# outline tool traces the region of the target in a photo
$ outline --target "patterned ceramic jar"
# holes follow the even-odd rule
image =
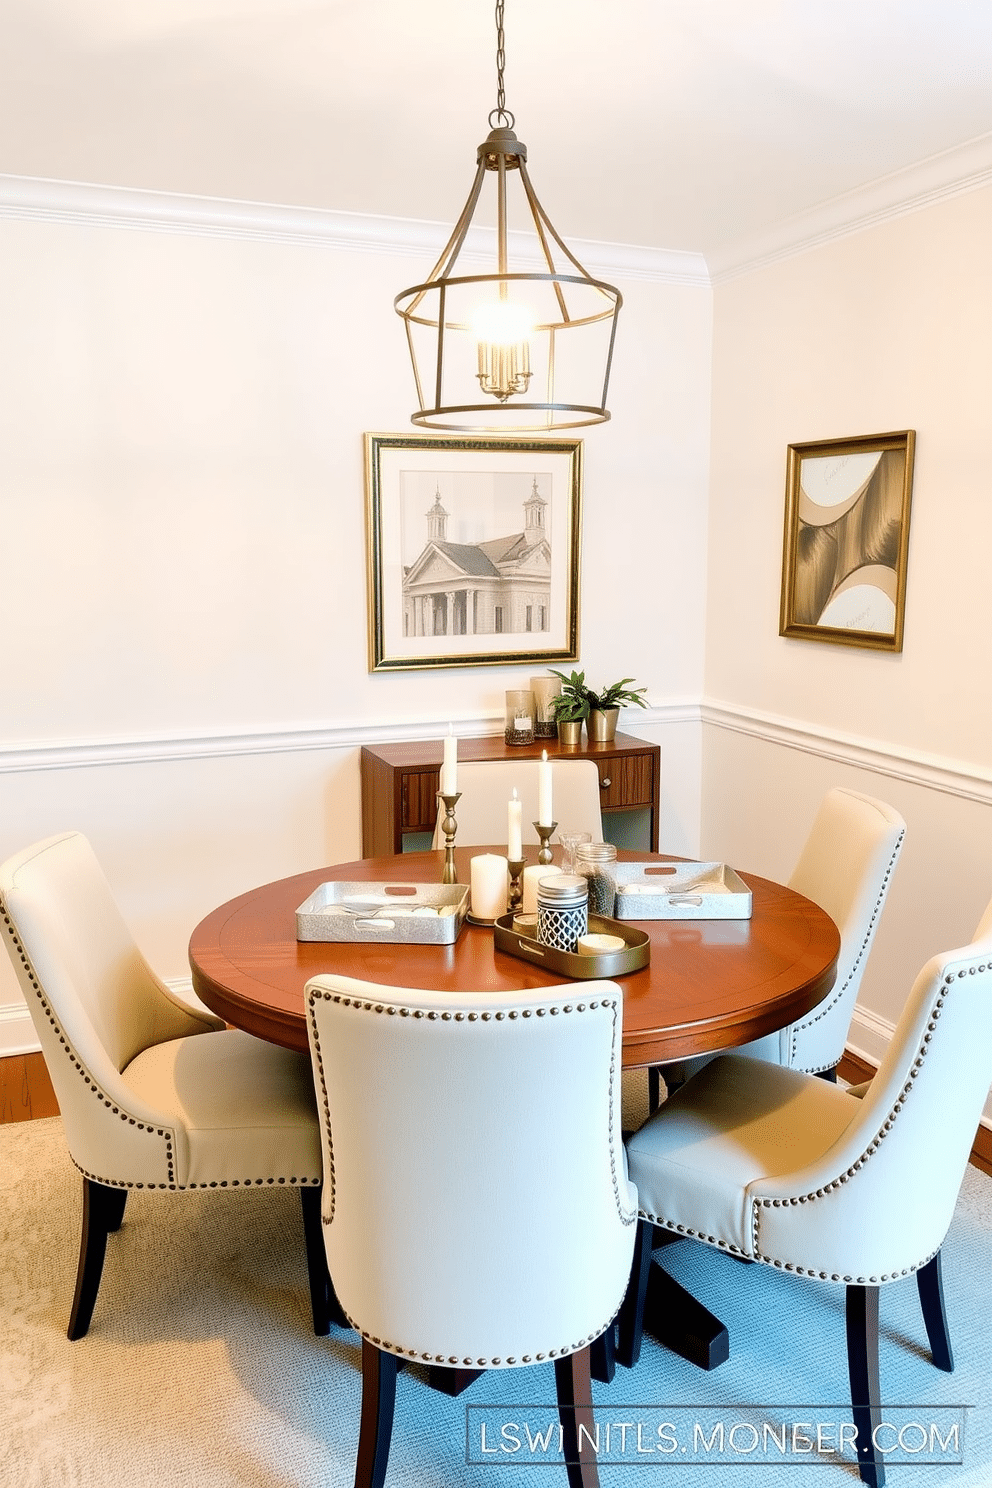
[[[538,885],[538,913],[537,938],[543,944],[558,950],[575,953],[579,937],[588,932],[588,893],[586,879],[575,875],[557,874],[541,880]]]

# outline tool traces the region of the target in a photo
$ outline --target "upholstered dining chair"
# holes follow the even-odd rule
[[[356,1488],[381,1488],[389,1454],[397,1371],[405,1361],[475,1370],[553,1362],[570,1484],[591,1488],[597,1481],[595,1458],[579,1425],[591,1432],[590,1345],[610,1328],[626,1290],[636,1229],[636,1195],[626,1176],[618,1106],[623,994],[615,983],[598,981],[525,992],[407,990],[324,974],[307,983],[307,1016],[324,1149],[323,1233],[329,1269],[343,1313],[362,1336],[363,1389]]]
[[[471,846],[503,843],[507,834],[507,804],[515,788],[522,803],[522,839],[525,844],[537,845],[539,838],[533,826],[538,816],[538,761],[533,759],[458,762],[458,780],[461,796],[456,808],[458,846]],[[589,831],[594,842],[603,841],[600,779],[596,764],[591,760],[555,760],[551,762],[554,816],[561,830]],[[438,814],[434,837],[434,847],[443,847],[442,810]]]
[[[298,1185],[302,1202],[314,1332],[325,1334],[335,1313],[320,1233],[321,1148],[309,1059],[226,1027],[221,1020],[183,1005],[154,974],[131,936],[89,842],[75,831],[36,843],[0,866],[0,912],[6,943],[37,1032],[58,1101],[70,1155],[83,1177],[83,1214],[78,1271],[67,1336],[77,1340],[88,1331],[101,1279],[108,1234],[119,1229],[131,1190],[170,1194],[185,1190]]]
[[[841,941],[835,984],[825,1000],[801,1019],[772,1034],[725,1052],[731,1055],[765,1059],[781,1065],[832,1078],[843,1054],[861,981],[905,835],[905,823],[901,815],[883,801],[845,788],[832,788],[824,796],[788,885],[827,911],[839,929]],[[705,1065],[713,1055],[662,1066],[662,1072],[670,1088],[684,1082]]]
[[[879,1486],[885,1475],[871,1438],[881,1412],[878,1349],[879,1288],[915,1273],[933,1362],[941,1370],[953,1369],[941,1278],[941,1250],[992,1076],[992,904],[970,945],[932,958],[918,975],[880,1067],[860,1098],[804,1072],[753,1059],[718,1058],[675,1093],[628,1142],[630,1176],[638,1188],[641,1222],[632,1288],[621,1319],[618,1358],[625,1365],[637,1361],[653,1225],[810,1280],[845,1286],[849,1375],[861,1478]]]

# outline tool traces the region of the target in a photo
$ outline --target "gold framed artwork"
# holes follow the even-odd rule
[[[369,671],[575,661],[578,655],[582,460],[582,440],[365,434]]]
[[[787,636],[897,652],[902,651],[915,439],[915,430],[789,445],[788,450],[783,571],[779,634]]]

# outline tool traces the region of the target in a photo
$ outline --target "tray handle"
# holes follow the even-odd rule
[[[525,953],[540,959],[545,959],[545,952],[523,939],[518,939],[518,947]]]

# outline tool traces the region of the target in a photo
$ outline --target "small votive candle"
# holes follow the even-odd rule
[[[580,954],[596,955],[611,954],[623,951],[626,943],[621,937],[605,934],[587,934],[578,938],[577,949]]]
[[[506,857],[493,854],[481,854],[470,859],[470,894],[471,912],[474,918],[481,920],[494,920],[506,912],[508,892],[508,866]]]
[[[537,938],[537,914],[516,914],[513,919],[512,925],[513,931],[533,939]]]

